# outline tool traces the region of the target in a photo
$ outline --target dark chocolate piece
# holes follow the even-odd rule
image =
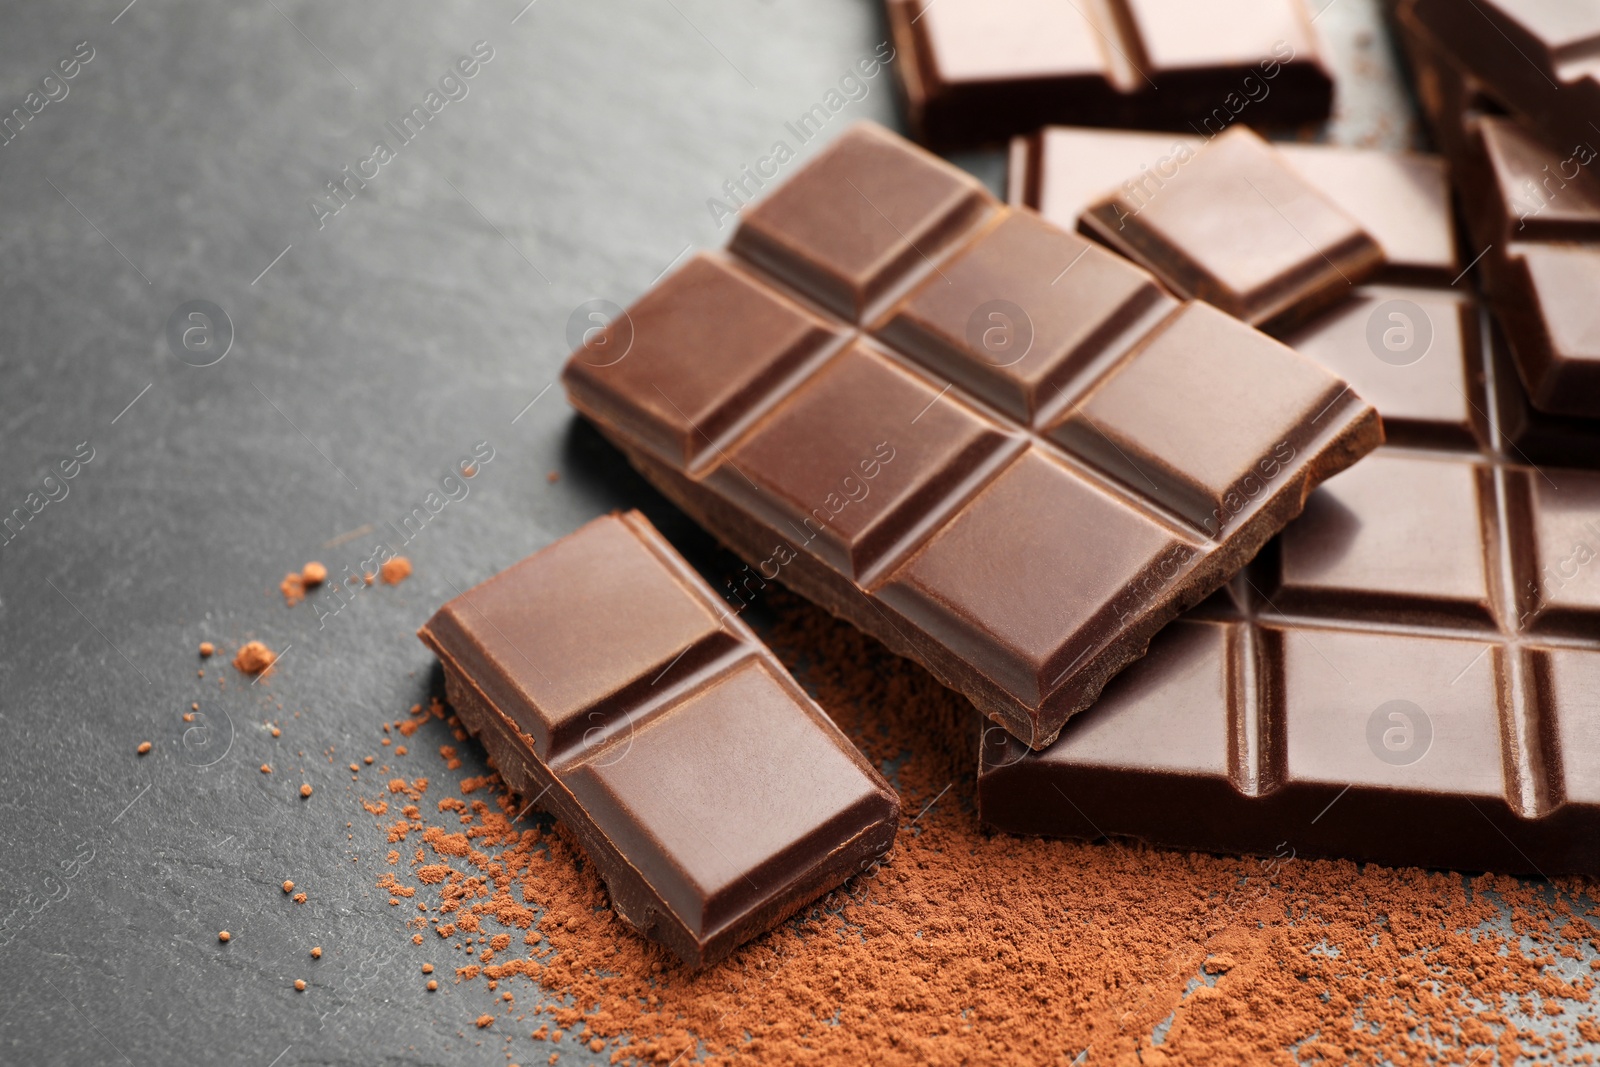
[[[1177,303],[1141,270],[1032,214],[1002,208],[972,178],[874,125],[855,126],[768,198],[746,210],[728,256],[699,255],[629,309],[632,346],[623,359],[580,348],[562,375],[571,400],[663,491],[752,562],[760,575],[733,592],[736,599],[778,579],[916,660],[1031,745],[1042,747],[1179,611],[1215,590],[1299,510],[1311,486],[1366,454],[1382,436],[1374,411],[1335,376],[1205,303]]]
[[[985,823],[1012,832],[1086,837],[1129,836],[1166,846],[1271,855],[1322,855],[1385,863],[1533,873],[1600,873],[1600,724],[1588,711],[1600,679],[1600,473],[1526,464],[1495,413],[1507,359],[1470,294],[1442,283],[1430,289],[1369,288],[1288,338],[1299,350],[1347,377],[1376,403],[1395,441],[1313,493],[1304,511],[1227,589],[1159,634],[1146,658],[1116,678],[1095,706],[1069,723],[1054,746],[1035,754],[991,728],[982,745],[977,805]],[[1442,241],[1453,225],[1443,202],[1427,217]]]
[[[1430,224],[1440,211],[1448,211],[1450,190],[1445,160],[1435,156],[1297,143],[1273,143],[1281,158],[1303,179],[1360,224],[1382,246],[1385,262],[1372,281],[1447,286],[1462,270],[1453,233]],[[1175,177],[1207,139],[1179,134],[1069,127],[1050,127],[1012,142],[1008,183],[1008,202],[1033,208],[1063,229],[1075,229],[1083,212],[1117,190],[1135,196],[1141,188],[1153,190]]]
[[[1586,0],[1399,0],[1398,12],[1401,25],[1423,30],[1456,68],[1472,79],[1471,94],[1517,116],[1564,157],[1577,146],[1595,144],[1599,137],[1593,124],[1600,113],[1600,66],[1594,59],[1600,51],[1600,7]],[[1441,141],[1441,147],[1453,157],[1450,144]]]
[[[1591,173],[1600,153],[1586,141],[1565,153],[1553,151],[1515,120],[1483,112],[1487,99],[1474,75],[1411,13],[1403,10],[1399,19],[1420,81],[1419,96],[1451,160],[1474,244],[1482,253],[1478,260],[1484,288],[1508,339],[1528,405],[1540,412],[1595,420],[1600,433],[1600,304],[1594,297],[1600,289],[1600,178]]]
[[[1098,122],[1106,125],[1219,132],[1239,119],[1258,125],[1312,123],[1329,117],[1334,82],[1303,0],[1111,0],[1108,4],[1051,0],[886,0],[887,15],[898,58],[896,66],[914,137],[944,148],[998,141],[1053,122]]]
[[[418,634],[444,666],[448,698],[462,723],[482,741],[502,777],[521,795],[552,810],[572,828],[600,872],[619,914],[640,932],[661,941],[691,966],[714,961],[868,865],[890,848],[897,828],[898,797],[751,631],[736,619],[641,514],[633,511],[596,520],[444,605]]]
[[[1374,275],[1383,264],[1384,250],[1359,222],[1302,177],[1274,148],[1246,127],[1236,127],[1169,165],[1170,174],[1146,171],[1083,211],[1078,226],[1148,269],[1181,297],[1202,299],[1253,325],[1297,323],[1351,294],[1352,287]]]

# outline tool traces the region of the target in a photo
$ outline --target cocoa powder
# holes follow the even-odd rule
[[[420,907],[403,931],[424,958],[453,950],[456,981],[489,987],[465,1009],[479,1029],[502,1018],[511,1060],[539,1054],[568,1031],[617,1062],[850,1062],[932,1064],[983,1062],[1162,1064],[1433,1062],[1484,1065],[1537,1057],[1550,1062],[1591,1062],[1600,1030],[1587,1003],[1600,962],[1587,880],[1543,882],[1296,859],[1290,846],[1271,857],[1225,857],[1158,850],[1128,842],[1053,842],[985,832],[970,807],[979,720],[968,703],[856,631],[775,588],[769,603],[780,621],[765,636],[832,717],[898,785],[906,812],[894,851],[883,862],[713,968],[694,973],[623,925],[565,826],[515,821],[525,805],[494,777],[462,779],[458,795],[430,795],[427,779],[393,779],[385,791],[411,800],[394,822],[382,797],[363,798],[392,849],[379,888],[392,899],[414,898]],[[466,739],[459,725],[437,701],[395,726]],[[490,989],[517,982],[517,1001],[496,1000]]]

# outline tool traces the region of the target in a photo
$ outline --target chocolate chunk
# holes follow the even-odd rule
[[[1329,117],[1334,83],[1303,0],[1113,0],[1109,5],[1060,3],[1050,0],[886,0],[887,15],[898,58],[896,65],[913,135],[927,143],[947,147],[997,141],[1057,121],[1096,121],[1112,126],[1201,130],[1215,134],[1240,119],[1257,125],[1310,123]]]
[[[750,208],[727,256],[701,255],[653,288],[628,313],[633,347],[621,361],[590,347],[574,352],[562,377],[572,401],[663,491],[747,558],[765,581],[780,580],[916,660],[1031,745],[1043,746],[1178,612],[1216,589],[1300,509],[1311,486],[1367,453],[1382,436],[1374,411],[1335,376],[1211,306],[1175,301],[1141,269],[1028,213],[1003,208],[968,176],[874,125],[855,126],[763,202]]]
[[[1349,295],[1352,287],[1376,273],[1383,263],[1383,249],[1361,224],[1303,177],[1265,141],[1245,127],[1235,127],[1171,165],[1171,176],[1147,171],[1089,207],[1080,218],[1079,227],[1149,269],[1181,297],[1202,299],[1254,325],[1294,323]]]
[[[985,823],[1011,832],[1085,837],[1126,836],[1182,848],[1531,873],[1600,873],[1600,731],[1588,709],[1600,677],[1600,473],[1527,463],[1490,396],[1500,393],[1510,362],[1471,294],[1444,281],[1428,288],[1367,287],[1287,339],[1374,400],[1393,441],[1313,493],[1304,510],[1226,589],[1157,635],[1147,657],[1114,679],[1096,706],[1069,722],[1054,746],[1036,754],[992,728],[982,742],[977,805]],[[1436,208],[1411,220],[1428,244],[1442,246],[1453,226],[1446,200],[1429,195]]]
[[[1451,160],[1474,244],[1483,251],[1478,261],[1488,298],[1509,340],[1522,392],[1533,409],[1556,416],[1600,417],[1600,314],[1593,296],[1600,284],[1600,179],[1592,171],[1600,155],[1587,138],[1565,152],[1554,151],[1517,120],[1483,112],[1487,101],[1474,75],[1422,22],[1420,11],[1401,13],[1404,34],[1422,85],[1421,98]]]
[[[660,940],[691,966],[714,961],[878,859],[893,844],[899,809],[897,796],[751,631],[735,617],[639,513],[600,518],[444,605],[418,633],[443,664],[448,697],[461,722],[483,742],[497,769],[514,791],[551,809],[572,828],[605,880],[618,913],[643,934]]]
[[[1600,9],[1586,0],[1474,0],[1464,4],[1454,0],[1398,0],[1398,20],[1408,36],[1418,29],[1430,38],[1451,64],[1470,79],[1470,99],[1492,102],[1496,109],[1511,112],[1553,148],[1569,154],[1574,146],[1593,143],[1596,136],[1592,122],[1600,110],[1600,78],[1593,58],[1600,47]],[[1427,96],[1436,89],[1424,87],[1424,105],[1432,106]],[[1454,155],[1448,143],[1440,142],[1447,154]]]
[[[1453,233],[1431,223],[1438,213],[1449,209],[1450,190],[1445,161],[1435,156],[1296,143],[1276,143],[1272,146],[1298,175],[1362,226],[1382,246],[1385,262],[1373,281],[1445,286],[1462,270]],[[1051,126],[1011,143],[1008,201],[1033,208],[1062,228],[1075,229],[1083,212],[1118,189],[1133,194],[1142,187],[1153,189],[1174,178],[1207,139],[1177,134]]]

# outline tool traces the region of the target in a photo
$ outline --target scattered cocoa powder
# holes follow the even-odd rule
[[[551,470],[546,474],[547,483],[554,484],[558,482],[560,478],[560,473],[555,470]]]
[[[383,581],[389,585],[397,585],[412,574],[412,565],[406,557],[396,556],[384,562],[380,568],[380,574]]]
[[[141,756],[148,754],[152,749],[152,743],[148,741],[141,741],[136,749],[136,753]]]
[[[532,980],[533,1010],[554,1020],[528,1035],[543,1041],[586,1027],[584,1042],[616,1041],[612,1062],[762,1062],[1162,1064],[1508,1063],[1521,1059],[1591,1063],[1600,1032],[1589,1006],[1600,947],[1590,881],[1544,883],[1278,856],[1269,860],[1165,851],[1128,843],[1048,841],[985,832],[970,807],[979,721],[967,702],[852,629],[773,587],[767,603],[779,620],[766,637],[827,711],[877,765],[891,768],[906,811],[894,850],[882,862],[714,967],[692,972],[618,920],[594,870],[562,823],[514,821],[524,804],[495,779],[465,778],[456,796],[408,807],[406,820],[377,832],[421,839],[409,866],[391,869],[381,884],[387,896],[409,876],[440,915],[412,915],[406,934],[491,936],[487,950],[455,972],[462,983]],[[1543,1014],[1559,1032],[1542,1034],[1529,1020]],[[392,792],[414,792],[398,778]]]
[[[245,674],[258,675],[268,670],[276,660],[276,654],[262,642],[253,640],[246,643],[237,652],[233,661],[235,668]]]
[[[307,895],[305,892],[301,892],[294,895],[292,899],[295,904],[304,904],[307,899]]]
[[[302,602],[305,596],[305,583],[301,575],[296,572],[291,572],[285,575],[280,585],[280,591],[287,607],[292,607]]]
[[[324,564],[316,561],[306,563],[300,574],[300,579],[305,587],[310,587],[322,584],[327,579],[328,571]]]

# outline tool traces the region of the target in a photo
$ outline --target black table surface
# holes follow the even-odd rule
[[[376,848],[371,827],[352,820],[348,763],[438,682],[414,629],[443,601],[603,512],[638,505],[708,574],[731,573],[728,556],[653,493],[566,406],[555,377],[569,348],[569,318],[588,300],[629,302],[693,249],[721,245],[732,228],[707,203],[886,37],[877,0],[496,0],[471,3],[146,0],[7,5],[0,15],[0,111],[22,106],[67,56],[81,63],[0,152],[0,514],[23,516],[0,539],[0,946],[8,987],[0,1022],[0,1063],[496,1063],[504,1053],[458,1036],[482,982],[419,998],[393,911],[352,854]],[[1340,116],[1321,135],[1349,143],[1408,146],[1416,135],[1371,0],[1318,0],[1344,76]],[[408,582],[366,590],[335,616],[283,605],[276,583],[308,559],[355,571],[384,542],[415,563]],[[198,661],[202,639],[228,652],[253,637],[285,653],[269,685],[249,685],[222,660]],[[461,458],[492,448],[467,496],[404,526]],[[881,72],[832,121],[899,121],[890,74]],[[446,82],[444,104],[407,144],[389,130],[476,49],[475,74]],[[319,966],[314,998],[290,986],[317,941],[340,948]],[[327,191],[368,160],[379,137],[395,149],[374,177]],[[297,910],[273,898],[285,876],[315,881],[315,896]],[[998,188],[1004,160],[993,151],[958,159]],[[217,306],[226,320],[188,320],[194,300]],[[93,453],[66,482],[58,464]],[[226,952],[216,942],[220,929],[242,932]],[[568,1046],[563,1062],[604,1060]]]

